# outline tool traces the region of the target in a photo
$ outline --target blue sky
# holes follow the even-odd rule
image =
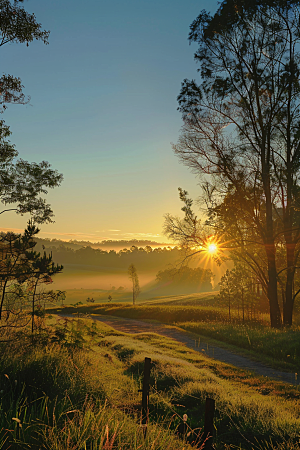
[[[179,164],[172,151],[171,142],[176,143],[182,123],[176,100],[183,78],[198,78],[193,56],[197,46],[188,44],[189,26],[203,8],[215,12],[217,1],[173,0],[82,1],[74,0],[29,0],[24,2],[25,9],[34,13],[45,29],[50,30],[49,46],[36,41],[28,46],[12,43],[1,48],[2,71],[20,77],[31,100],[27,106],[11,105],[2,116],[13,132],[11,139],[23,159],[38,162],[46,159],[56,169],[65,175],[61,187],[49,192],[47,198],[54,210],[56,223],[42,226],[40,236],[49,238],[102,240],[108,239],[149,238],[164,241],[162,233],[163,217],[164,213],[179,214],[181,206],[177,190],[179,186],[187,190],[194,198],[199,194],[198,181],[187,168]],[[23,229],[28,219],[10,212],[1,216],[1,229]]]

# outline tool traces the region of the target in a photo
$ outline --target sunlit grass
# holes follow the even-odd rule
[[[204,402],[207,396],[212,397],[216,400],[217,408],[216,425],[218,432],[219,439],[226,443],[242,444],[242,448],[251,448],[244,443],[248,439],[255,443],[254,437],[259,436],[261,441],[270,437],[280,442],[293,436],[296,440],[300,424],[299,394],[296,389],[274,381],[267,381],[221,363],[209,359],[187,348],[183,345],[158,335],[147,333],[132,336],[128,335],[108,336],[103,340],[113,351],[117,351],[120,358],[124,357],[128,364],[127,372],[134,375],[136,379],[141,381],[143,362],[145,355],[152,358],[154,365],[151,376],[153,388],[149,399],[161,411],[170,415],[175,411],[179,414],[188,413],[192,429],[203,425]],[[153,409],[152,414],[156,415]]]
[[[274,449],[283,443],[291,450],[296,450],[300,421],[300,393],[296,388],[282,383],[264,379],[208,358],[171,339],[151,333],[143,333],[132,335],[119,332],[105,324],[88,320],[74,320],[68,323],[63,321],[55,335],[54,318],[49,322],[48,339],[46,333],[37,336],[35,345],[26,337],[18,344],[1,346],[0,364],[0,440],[3,450],[10,448],[17,450],[25,448],[55,450],[149,449],[156,450],[187,450],[192,447],[176,438],[174,432],[183,414],[187,413],[189,426],[194,430],[203,428],[205,398],[209,396],[216,400],[216,413],[215,424],[217,432],[216,449],[235,448],[250,450],[258,448],[256,438],[260,442],[261,450]],[[141,395],[138,391],[142,386],[144,360],[146,356],[152,359],[150,402],[150,423],[146,442],[139,426]],[[21,421],[22,429],[12,420],[13,416]],[[271,439],[274,447],[264,444]],[[51,342],[50,336],[56,336],[56,342]]]
[[[300,374],[300,327],[296,326],[288,329],[279,330],[257,324],[253,325],[242,325],[217,322],[213,323],[201,322],[179,322],[177,325],[187,330],[200,335],[208,336],[214,339],[229,343],[245,349],[250,350],[260,355],[265,355],[274,359],[277,363],[280,362],[288,368],[294,368],[296,372]]]
[[[273,360],[266,359],[266,364],[273,363],[277,367],[300,373],[300,326],[294,326],[289,329],[276,330],[270,328],[268,315],[260,314],[260,321],[247,322],[243,323],[237,311],[233,311],[229,323],[226,309],[219,307],[203,305],[177,304],[164,303],[158,304],[149,303],[136,306],[126,303],[109,305],[105,304],[81,305],[76,308],[72,307],[58,308],[52,310],[52,312],[66,314],[109,315],[133,319],[150,320],[176,325],[194,333],[212,338],[223,343],[230,344],[242,349],[245,349],[257,354],[262,360],[266,357]]]
[[[97,303],[99,304],[87,305],[81,305],[75,308],[71,306],[67,306],[63,308],[53,308],[48,310],[49,313],[58,313],[62,312],[65,314],[102,314],[111,315],[136,319],[149,319],[158,320],[162,322],[171,323],[181,321],[199,320],[204,321],[228,321],[228,316],[227,311],[220,307],[207,306],[203,305],[199,306],[174,304],[142,304],[134,307],[131,303],[109,304]],[[232,317],[238,319],[238,314],[233,312]]]

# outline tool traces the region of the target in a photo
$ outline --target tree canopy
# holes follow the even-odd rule
[[[269,300],[271,325],[275,327],[281,326],[281,313],[278,296],[278,283],[284,284],[283,321],[285,325],[291,325],[294,301],[298,291],[293,289],[300,250],[300,191],[299,187],[300,163],[300,89],[299,80],[300,66],[300,3],[293,1],[243,1],[229,0],[221,2],[219,10],[212,16],[204,10],[190,26],[189,40],[199,45],[194,57],[199,66],[200,78],[198,82],[194,80],[184,80],[178,99],[184,122],[182,133],[174,149],[177,156],[198,175],[202,176],[203,197],[208,207],[209,223],[227,244],[228,248],[249,265],[259,279]]]
[[[50,168],[50,164],[45,161],[38,163],[30,163],[18,158],[18,152],[8,139],[11,134],[9,127],[5,124],[4,120],[0,120],[0,201],[5,205],[13,205],[13,207],[3,209],[0,214],[12,210],[21,215],[29,213],[36,223],[51,222],[54,215],[51,207],[42,196],[50,189],[60,185],[63,178],[57,171]],[[35,15],[27,12],[21,4],[22,0],[0,0],[0,47],[8,43],[27,43],[27,47],[34,40],[39,40],[46,44],[48,43],[49,31],[43,30],[41,26],[37,21]],[[20,79],[10,74],[3,74],[0,78],[0,112],[4,111],[9,103],[18,103],[23,104],[28,102],[23,92],[23,86]]]

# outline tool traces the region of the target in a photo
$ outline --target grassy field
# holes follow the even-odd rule
[[[118,332],[103,324],[86,319],[63,320],[56,326],[54,318],[45,330],[31,341],[30,336],[22,335],[17,343],[1,344],[0,363],[0,448],[17,450],[21,449],[74,450],[147,450],[190,450],[203,426],[204,406],[206,396],[216,400],[215,435],[216,449],[264,450],[283,449],[295,450],[299,448],[300,410],[299,404],[300,393],[296,388],[281,383],[255,377],[245,372],[214,361],[170,339],[150,333],[131,335]],[[150,402],[150,422],[146,441],[139,425],[139,415],[141,395],[138,391],[142,385],[143,363],[145,356],[152,358]],[[191,434],[185,443],[176,436],[176,429],[183,415],[187,414]]]
[[[80,302],[86,303],[87,298],[93,298],[96,303],[108,303],[108,296],[111,295],[113,299],[113,303],[132,303],[132,294],[130,290],[112,289],[102,289],[74,288],[72,289],[66,289],[66,298],[64,302],[65,305],[69,305]],[[146,292],[142,292],[141,296],[137,300],[137,305],[146,304],[193,305],[204,305],[202,304],[213,306],[216,302],[215,300],[216,292],[209,292],[184,295],[179,295],[159,296],[158,290],[150,290]],[[54,283],[53,288],[57,288]]]
[[[104,314],[134,319],[149,320],[154,320],[170,324],[174,324],[198,335],[205,336],[228,345],[233,345],[238,350],[246,351],[255,356],[262,361],[275,367],[300,373],[300,325],[295,325],[290,329],[278,330],[270,329],[268,314],[260,314],[256,321],[242,323],[237,311],[232,311],[232,322],[228,322],[228,314],[226,308],[214,306],[212,294],[195,294],[186,296],[172,297],[165,297],[144,302],[136,306],[123,302],[111,304],[107,303],[89,304],[75,306],[67,306],[63,308],[54,308],[50,311],[54,313],[93,315]]]
[[[160,304],[147,302],[147,303],[134,306],[130,303],[121,302],[119,303],[99,303],[79,305],[75,307],[66,305],[64,308],[59,307],[49,309],[49,311],[58,312],[62,310],[67,314],[75,313],[88,314],[106,314],[130,318],[137,319],[147,319],[158,320],[162,322],[171,323],[182,321],[227,321],[228,319],[227,311],[220,307],[213,306],[170,304],[167,302]],[[232,316],[237,319],[237,314]]]

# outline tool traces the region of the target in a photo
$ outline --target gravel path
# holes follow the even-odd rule
[[[98,320],[107,324],[119,331],[130,333],[153,332],[176,340],[186,345],[187,347],[220,361],[224,362],[237,367],[251,371],[259,375],[268,377],[295,385],[299,385],[299,380],[295,373],[291,373],[279,371],[255,361],[253,361],[247,358],[207,342],[202,336],[196,340],[192,338],[190,333],[185,331],[181,331],[175,328],[169,327],[163,324],[155,323],[150,323],[139,320],[128,319],[112,316],[103,315],[95,316],[93,314],[92,319]]]

